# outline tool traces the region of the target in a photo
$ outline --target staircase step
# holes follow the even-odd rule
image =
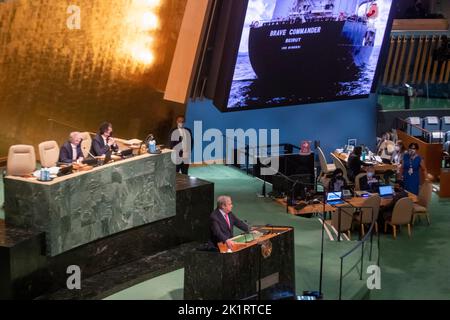
[[[184,267],[185,257],[198,248],[201,244],[197,242],[190,242],[158,253],[105,271],[85,279],[81,278],[81,290],[76,290],[62,289],[54,293],[38,297],[39,300],[79,300],[102,299],[128,288],[148,280]]]

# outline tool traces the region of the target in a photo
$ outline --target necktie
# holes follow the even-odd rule
[[[230,230],[231,228],[231,227],[228,214],[225,214],[226,221],[229,227]]]

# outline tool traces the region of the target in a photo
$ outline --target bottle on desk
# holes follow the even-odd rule
[[[148,143],[148,152],[151,153],[155,153],[156,151],[156,142],[153,135],[151,135]]]
[[[48,168],[42,168],[40,171],[40,180],[43,181],[50,181],[50,172]]]

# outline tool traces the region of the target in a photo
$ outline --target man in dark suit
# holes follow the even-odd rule
[[[72,132],[69,137],[69,140],[63,144],[63,145],[60,149],[59,162],[68,163],[68,164],[79,161],[83,161],[83,156],[81,148],[81,142],[82,140],[80,132]]]
[[[169,144],[170,148],[176,150],[176,171],[186,175],[188,174],[192,148],[193,144],[193,140],[192,133],[190,129],[185,127],[185,118],[182,116],[178,116],[176,119],[177,127],[171,130],[169,137]]]
[[[231,198],[228,196],[220,196],[217,200],[217,208],[211,213],[210,218],[210,239],[211,245],[217,248],[217,244],[221,242],[226,243],[226,244],[230,250],[233,250],[234,242],[229,239],[233,238],[233,227],[235,226],[245,232],[249,232],[250,230],[249,226],[236,217],[231,211],[233,206]]]
[[[91,151],[90,151],[93,156],[104,156],[110,149],[116,153],[119,149],[112,135],[112,123],[104,122],[100,127],[99,131],[92,141]]]

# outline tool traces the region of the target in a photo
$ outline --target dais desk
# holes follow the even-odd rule
[[[7,176],[5,180],[5,216],[7,224],[31,230],[45,232],[47,255],[54,256],[79,246],[116,233],[163,219],[175,216],[176,212],[175,191],[175,166],[171,160],[172,150],[164,150],[160,155],[146,154],[97,167],[91,170],[56,178],[49,182],[40,182],[35,179]]]

